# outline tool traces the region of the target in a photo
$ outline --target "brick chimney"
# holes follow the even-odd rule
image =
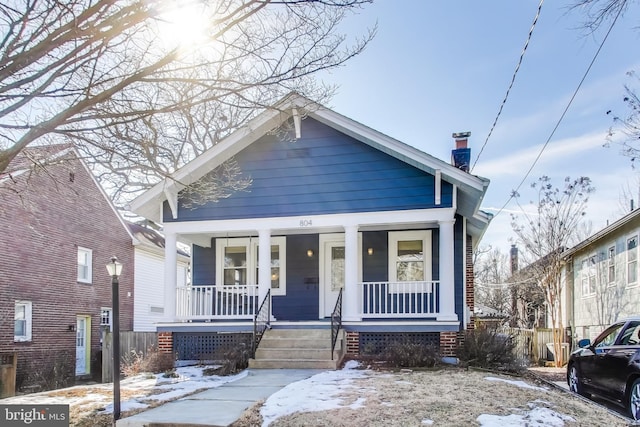
[[[461,132],[459,133],[453,133],[452,136],[455,141],[455,148],[452,152],[451,157],[451,164],[457,168],[469,173],[470,165],[470,148],[468,148],[468,139],[472,132]]]
[[[514,275],[518,270],[518,249],[515,244],[512,244],[510,251],[510,263],[511,275]]]

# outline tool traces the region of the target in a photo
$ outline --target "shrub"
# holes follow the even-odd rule
[[[237,343],[234,347],[222,349],[218,352],[216,359],[220,361],[221,366],[214,368],[205,369],[203,372],[204,375],[222,375],[220,376],[232,375],[245,369],[248,367],[248,363],[250,356],[250,347],[245,343]]]
[[[174,356],[170,353],[159,352],[155,347],[150,347],[145,355],[142,351],[132,350],[128,355],[123,356],[123,363],[121,369],[122,373],[127,377],[133,376],[144,372],[159,373],[173,370],[174,366]]]
[[[17,380],[20,389],[32,391],[50,390],[62,388],[73,385],[75,378],[74,366],[75,358],[67,351],[58,351],[53,356],[49,353],[31,353],[31,358],[25,365],[23,373]]]
[[[391,367],[432,367],[436,365],[440,358],[438,349],[433,345],[427,345],[405,338],[391,341],[381,356]]]
[[[514,351],[515,347],[515,342],[514,337],[508,334],[500,333],[496,328],[490,327],[483,327],[473,330],[469,330],[465,331],[463,341],[458,348],[458,356],[460,360],[469,366],[473,366],[485,368],[502,369],[516,371],[521,369],[517,361],[516,355]]]

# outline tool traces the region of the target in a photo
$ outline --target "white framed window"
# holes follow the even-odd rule
[[[229,239],[219,239],[216,248],[216,274],[217,283],[225,287],[254,285],[258,283],[259,273],[259,248],[257,239],[241,238],[233,238]],[[271,268],[270,272],[272,295],[286,295],[286,237],[271,237]]]
[[[582,261],[581,275],[582,291],[582,296],[591,296],[595,294],[596,290],[596,278],[597,266],[596,255],[591,255]]]
[[[92,283],[92,251],[93,250],[81,247],[78,247],[77,256],[77,281],[84,283]]]
[[[113,317],[112,308],[102,307],[101,310],[100,324],[102,328],[109,331],[110,332],[112,332]]]
[[[282,237],[271,237],[271,265],[270,269],[271,287],[271,295],[286,295],[286,239],[283,235]],[[259,273],[259,244],[254,239],[253,244],[252,252],[255,256],[254,264],[255,278],[255,283],[258,283]]]
[[[608,282],[609,286],[615,285],[616,279],[616,273],[615,258],[616,254],[615,245],[608,248],[608,275]]]
[[[29,301],[15,301],[14,322],[14,342],[27,342],[32,340],[32,303]]]
[[[432,280],[431,261],[431,232],[427,230],[417,230],[413,231],[389,232],[389,280],[392,283],[411,282],[428,282]],[[393,292],[401,291],[401,287],[399,284]]]
[[[627,239],[626,251],[627,271],[627,286],[632,286],[637,284],[638,252],[638,237],[639,236],[635,235]]]

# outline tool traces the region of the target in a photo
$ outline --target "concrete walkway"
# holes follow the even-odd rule
[[[117,427],[169,426],[174,427],[227,427],[238,419],[244,411],[258,401],[266,398],[291,383],[305,379],[324,371],[308,369],[250,369],[247,376],[239,380],[176,400],[163,405],[117,421]]]

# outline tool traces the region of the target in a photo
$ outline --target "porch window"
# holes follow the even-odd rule
[[[228,246],[224,248],[224,267],[223,286],[243,286],[247,285],[247,246]]]
[[[629,286],[637,284],[637,272],[638,256],[637,252],[638,240],[638,236],[636,235],[627,239],[627,285]]]
[[[608,281],[609,285],[614,285],[616,280],[615,257],[615,246],[613,246],[608,249]]]
[[[416,230],[418,231],[389,232],[389,278],[390,282],[416,282],[431,281],[431,232],[424,230]]]
[[[596,290],[596,255],[592,255],[582,261],[581,276],[582,288],[582,292],[583,296],[590,296],[595,294]]]
[[[235,238],[218,240],[217,259],[218,268],[217,281],[225,286],[239,286],[254,285],[258,283],[259,273],[259,248],[257,239],[249,238]],[[286,250],[286,237],[271,237],[271,268],[270,272],[272,295],[286,295],[286,262],[285,258]]]
[[[92,283],[92,250],[86,248],[78,247],[77,254],[77,281],[84,283]]]
[[[286,239],[283,237],[275,237],[271,239],[272,243],[271,248],[271,267],[270,271],[271,285],[271,295],[286,295],[285,270],[284,266],[285,264],[284,250]],[[253,252],[256,256],[255,263],[255,282],[258,283],[259,273],[259,246],[256,242]]]
[[[32,303],[29,301],[15,301],[14,324],[14,342],[24,342],[31,341],[32,335]]]

